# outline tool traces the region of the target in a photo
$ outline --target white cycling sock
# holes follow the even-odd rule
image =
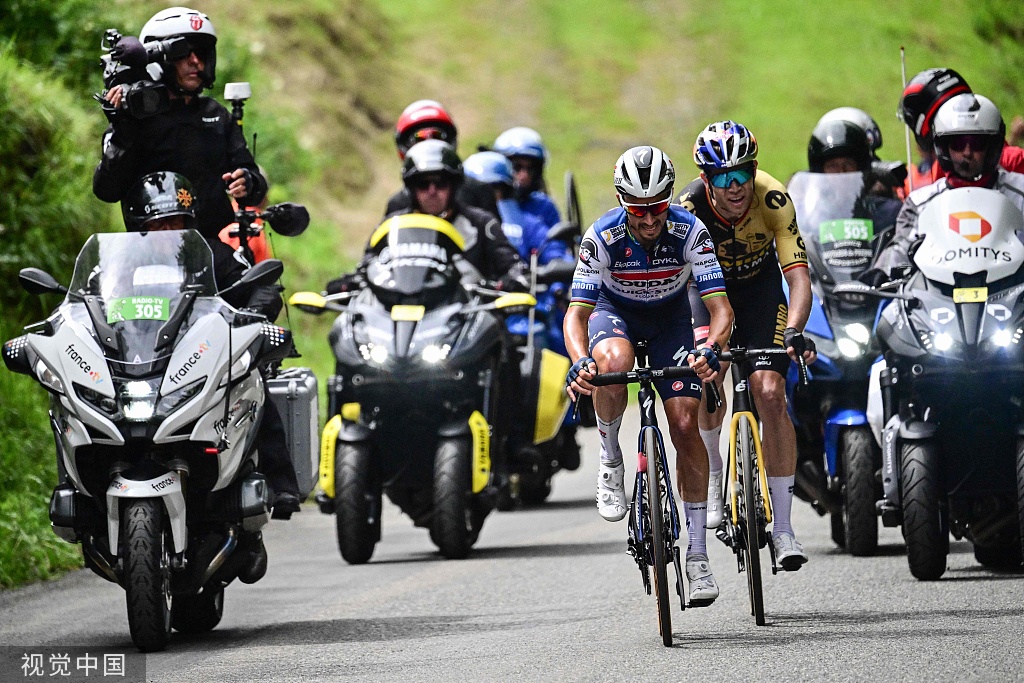
[[[768,486],[771,498],[773,522],[772,535],[784,532],[793,533],[791,522],[791,511],[795,478],[795,474],[787,477],[768,477]]]
[[[700,436],[706,447],[709,459],[709,469],[710,473],[717,473],[722,471],[723,465],[720,449],[720,442],[722,427],[721,425],[711,430],[699,430]]]
[[[601,463],[608,466],[616,466],[623,461],[623,455],[619,443],[618,434],[621,423],[622,415],[610,422],[604,422],[599,416],[596,420],[602,446],[601,455]]]
[[[707,500],[693,503],[684,501],[683,505],[688,534],[687,556],[694,554],[707,554],[706,541]]]

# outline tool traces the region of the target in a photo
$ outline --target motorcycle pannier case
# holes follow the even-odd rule
[[[288,368],[280,372],[277,377],[269,380],[269,393],[282,418],[290,453],[297,477],[299,492],[303,498],[309,495],[317,482],[319,454],[319,435],[318,422],[319,416],[317,379],[310,368]]]

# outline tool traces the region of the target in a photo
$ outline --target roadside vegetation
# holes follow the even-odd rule
[[[197,0],[192,6],[211,14],[219,34],[217,98],[226,82],[250,80],[255,95],[246,107],[245,131],[272,183],[271,202],[290,200],[308,204],[314,223],[297,239],[274,238],[273,247],[287,265],[284,282],[289,291],[320,288],[354,263],[391,192],[401,185],[390,129],[405,104],[420,98],[440,99],[450,110],[460,129],[460,152],[464,157],[511,125],[530,125],[541,132],[552,153],[546,179],[557,202],[563,205],[562,176],[567,169],[576,173],[586,221],[615,204],[609,181],[615,157],[631,145],[649,143],[663,147],[675,161],[681,184],[697,174],[689,157],[695,135],[710,121],[732,117],[751,127],[761,144],[761,167],[782,180],[805,166],[805,145],[817,117],[832,107],[851,105],[866,109],[882,126],[885,159],[905,158],[903,128],[893,114],[902,88],[898,47],[906,46],[908,76],[931,66],[953,66],[1001,107],[1007,122],[1024,110],[1024,18],[1010,0],[809,3],[795,1],[682,4],[668,0],[532,0],[528,2],[433,0],[291,0]],[[14,281],[20,267],[41,266],[66,283],[78,248],[90,232],[122,229],[119,210],[92,197],[91,178],[105,121],[91,95],[101,88],[98,43],[107,26],[135,35],[148,16],[171,3],[86,0],[9,0],[0,16],[0,270],[0,341],[19,335],[22,325],[42,318],[58,302],[24,296]],[[56,474],[44,392],[32,381],[0,369],[0,587],[49,578],[80,564],[78,549],[57,539],[50,530],[46,507]],[[325,341],[331,316],[312,318],[293,311],[290,320],[300,350],[323,383],[334,367]]]

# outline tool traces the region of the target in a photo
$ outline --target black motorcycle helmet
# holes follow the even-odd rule
[[[871,169],[872,151],[865,131],[851,122],[842,120],[833,120],[820,123],[814,128],[808,144],[808,162],[810,171],[817,173],[824,172],[824,165],[827,160],[839,157],[847,157],[853,159],[859,171],[865,172]]]
[[[411,192],[417,178],[424,175],[439,173],[448,176],[452,179],[453,187],[457,187],[462,181],[464,176],[462,164],[453,146],[441,140],[435,139],[428,139],[413,145],[408,151],[403,161],[402,176],[404,184]]]
[[[941,105],[951,98],[959,94],[971,92],[971,88],[960,74],[952,69],[942,68],[932,68],[919,73],[912,78],[905,88],[897,109],[898,116],[914,133],[920,145],[927,148],[931,146],[932,127],[935,114]]]
[[[146,224],[154,219],[180,215],[184,217],[184,229],[195,229],[195,196],[190,182],[182,175],[171,172],[155,172],[142,177],[127,193],[121,203],[123,217],[127,232],[140,232],[146,230]]]

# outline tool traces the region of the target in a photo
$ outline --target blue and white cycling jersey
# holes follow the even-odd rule
[[[686,300],[687,282],[692,274],[702,299],[726,295],[724,278],[716,256],[714,244],[706,227],[698,218],[679,206],[670,206],[664,231],[658,241],[649,252],[642,247],[627,229],[627,213],[621,208],[610,210],[589,228],[583,238],[572,286],[572,305],[595,307],[602,297],[620,310],[645,310],[681,298]]]

